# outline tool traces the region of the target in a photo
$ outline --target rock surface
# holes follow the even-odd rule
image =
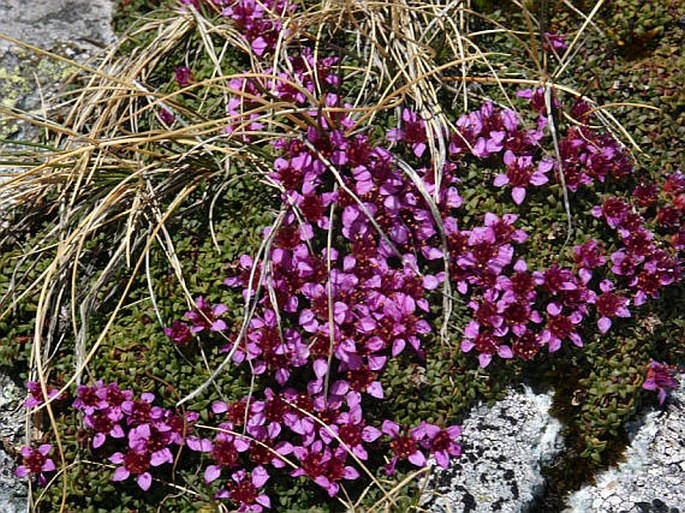
[[[49,50],[58,45],[69,44],[84,48],[96,46],[102,47],[112,42],[114,37],[110,24],[114,0],[38,0],[28,3],[24,0],[0,0],[0,33]],[[10,42],[0,40],[0,54],[10,47]]]
[[[560,432],[562,425],[548,414],[551,403],[551,395],[534,393],[528,388],[511,391],[505,399],[496,403],[493,407],[481,406],[473,410],[463,422],[462,442],[463,454],[461,460],[454,460],[447,471],[436,467],[428,483],[422,506],[427,511],[435,513],[455,513],[499,511],[505,513],[526,511],[543,488],[544,482],[540,469],[562,448]]]
[[[13,472],[16,462],[5,449],[11,452],[23,444],[22,436],[24,428],[24,411],[21,404],[25,396],[25,391],[19,388],[7,375],[0,373],[0,438],[1,442],[0,447],[0,512],[5,513],[18,513],[27,509],[27,496],[28,492],[26,482],[15,477]]]
[[[664,409],[646,414],[642,422],[634,427],[632,441],[625,454],[626,460],[616,467],[599,474],[596,478],[596,484],[582,489],[570,496],[568,500],[569,508],[563,513],[685,513],[685,383],[681,375],[681,389],[672,392]]]

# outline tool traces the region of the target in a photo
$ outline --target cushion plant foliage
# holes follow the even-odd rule
[[[545,499],[550,508],[560,506],[564,494],[619,458],[626,440],[623,426],[647,405],[664,404],[683,356],[682,261],[685,238],[685,175],[672,148],[663,147],[677,127],[662,127],[653,106],[593,91],[578,55],[616,51],[609,75],[624,61],[619,47],[670,35],[651,26],[630,36],[622,23],[604,40],[603,23],[620,7],[530,10],[523,3],[495,12],[485,3],[475,12],[456,2],[318,3],[287,0],[180,0],[176,2],[121,2],[117,28],[138,17],[102,63],[83,66],[66,88],[59,124],[49,124],[50,143],[7,159],[20,159],[29,169],[4,186],[0,363],[27,384],[26,414],[33,420],[15,472],[30,479],[35,511],[409,511],[418,507],[420,477],[461,457],[459,420],[478,401],[494,401],[513,385],[524,383],[555,391],[553,412],[564,421],[567,450],[547,473],[555,493]],[[682,91],[670,86],[660,105],[664,116],[682,120]],[[641,112],[653,122],[655,137],[633,137],[643,131]],[[665,26],[676,7],[660,11]]]

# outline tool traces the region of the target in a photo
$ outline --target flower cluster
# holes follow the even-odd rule
[[[384,419],[379,429],[368,422],[363,407],[385,397],[380,377],[391,358],[427,358],[422,338],[431,332],[429,302],[441,286],[456,291],[472,314],[463,329],[462,351],[476,353],[481,367],[489,366],[494,357],[533,360],[543,347],[553,353],[568,343],[580,347],[590,324],[600,336],[664,286],[678,279],[678,259],[660,246],[634,207],[619,197],[610,197],[592,212],[616,232],[615,242],[590,238],[573,248],[572,263],[554,262],[546,268],[530,269],[525,254],[529,234],[517,227],[516,207],[534,199],[545,184],[565,184],[572,193],[598,182],[622,179],[633,172],[632,162],[616,140],[581,123],[560,134],[560,162],[544,154],[549,105],[560,110],[563,105],[541,87],[519,92],[538,116],[534,126],[528,128],[516,112],[488,102],[456,120],[454,133],[442,134],[449,141],[448,158],[438,170],[427,152],[432,136],[420,114],[403,107],[398,124],[379,143],[356,128],[354,113],[339,90],[343,80],[335,71],[337,58],[317,55],[306,47],[281,70],[262,77],[234,78],[229,85],[236,94],[227,101],[230,122],[224,133],[247,141],[262,128],[256,102],[287,101],[306,114],[307,126],[300,136],[287,135],[273,143],[276,156],[269,178],[280,191],[284,211],[277,224],[263,231],[272,243],[260,262],[245,254],[224,284],[241,288],[246,302],[255,303],[254,314],[242,336],[230,335],[229,350],[236,365],[244,365],[274,387],[231,403],[214,403],[214,414],[226,416],[214,438],[192,439],[188,446],[209,454],[213,462],[204,473],[208,483],[223,477],[227,484],[219,496],[231,498],[241,507],[266,507],[267,501],[258,491],[272,470],[283,468],[287,459],[297,467],[290,475],[309,477],[335,496],[340,482],[360,477],[349,456],[365,461],[370,445],[386,441],[393,455],[385,469],[391,473],[400,460],[423,466],[431,453],[442,467],[460,454],[458,426],[440,427],[427,424],[401,428],[391,419]],[[491,186],[506,189],[513,203],[511,212],[497,215],[489,211],[462,222],[464,168],[475,162],[498,169]],[[280,27],[277,14],[290,8],[286,3],[255,5],[245,0],[225,9],[222,14],[232,18],[258,56],[274,49]],[[176,343],[185,344],[203,330],[232,331],[218,318],[226,307],[198,300],[198,311],[185,314],[193,326],[177,321],[165,331]],[[583,123],[593,116],[588,105],[580,101],[569,113]],[[551,52],[565,49],[563,37],[548,34],[546,44]],[[680,201],[679,180],[672,180],[674,202]],[[247,488],[250,500],[236,498]]]
[[[109,448],[109,460],[117,466],[113,476],[113,481],[123,481],[134,475],[138,486],[143,490],[148,490],[151,485],[153,468],[172,463],[174,459],[172,448],[184,444],[186,436],[192,431],[192,424],[200,416],[194,412],[179,413],[153,405],[155,398],[153,394],[145,392],[138,396],[131,390],[121,390],[117,383],[104,384],[100,380],[92,386],[79,386],[73,407],[84,414],[83,420],[91,436],[92,449]],[[112,453],[112,447],[120,449]]]

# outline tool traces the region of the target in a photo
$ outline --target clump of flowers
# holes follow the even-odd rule
[[[174,463],[173,449],[185,444],[186,437],[192,432],[192,425],[200,416],[194,412],[187,412],[183,415],[177,412],[153,405],[156,396],[145,391],[138,396],[131,390],[121,390],[117,383],[105,384],[99,380],[92,386],[79,386],[73,407],[83,413],[83,422],[89,431],[92,449],[99,449],[109,442],[109,446],[116,447],[121,449],[110,454],[109,460],[118,465],[113,476],[114,481],[122,481],[134,476],[141,490],[147,491],[151,486],[153,469],[162,465]]]

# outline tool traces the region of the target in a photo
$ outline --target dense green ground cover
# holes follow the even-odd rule
[[[101,155],[106,162],[86,189],[57,177],[9,216],[0,265],[4,315],[0,323],[0,363],[21,382],[37,379],[37,358],[48,390],[61,388],[88,357],[80,383],[117,382],[121,388],[156,394],[156,405],[169,409],[206,382],[224,357],[225,333],[206,331],[179,346],[162,329],[181,319],[198,295],[228,308],[222,317],[229,327],[241,323],[243,312],[242,290],[223,286],[224,279],[236,273],[239,256],[258,252],[265,227],[273,224],[281,206],[281,195],[265,178],[279,153],[268,145],[223,143],[220,136],[229,88],[216,86],[218,61],[225,76],[265,64],[225,41],[234,42],[231,25],[212,14],[170,30],[183,16],[156,2],[121,2],[116,28],[122,30],[144,12],[150,20],[134,21],[131,37],[119,50],[130,68],[144,62],[136,76],[166,104],[145,105],[142,92],[108,111],[96,111],[79,126],[85,133],[97,124],[97,113],[111,125],[99,135],[114,138],[140,133],[146,136]],[[549,469],[549,485],[539,511],[558,510],[565,494],[590,479],[596,470],[617,461],[626,442],[623,426],[646,406],[657,404],[656,395],[643,389],[650,361],[682,363],[685,350],[682,283],[663,288],[659,297],[631,310],[631,319],[616,318],[610,332],[600,333],[592,321],[582,325],[583,349],[568,343],[551,355],[546,348],[528,360],[495,357],[488,366],[479,365],[476,350],[464,352],[463,331],[475,312],[467,299],[455,299],[446,337],[439,333],[445,314],[440,294],[434,293],[426,317],[436,329],[420,338],[425,359],[405,352],[389,360],[380,377],[385,401],[364,401],[367,422],[378,426],[389,417],[402,426],[417,426],[422,421],[441,426],[455,425],[477,400],[495,401],[513,383],[555,390],[554,413],[565,422],[567,449]],[[563,185],[554,180],[543,189],[529,187],[525,203],[513,205],[511,188],[492,185],[504,166],[498,156],[459,159],[460,228],[481,227],[485,212],[501,216],[516,209],[517,225],[531,236],[521,252],[531,270],[546,269],[556,261],[573,262],[574,248],[592,237],[607,242],[607,255],[619,247],[616,231],[588,213],[611,193],[629,200],[636,185],[652,182],[661,188],[656,204],[635,208],[664,250],[676,254],[671,241],[683,220],[682,206],[663,185],[667,178],[682,170],[685,115],[682,6],[618,1],[604,4],[583,36],[571,65],[554,81],[597,102],[618,118],[620,125],[591,120],[597,135],[612,127],[633,170],[570,192],[569,201],[574,227],[568,234]],[[63,459],[52,453],[61,470],[47,488],[34,488],[38,511],[213,511],[226,507],[212,497],[220,487],[202,479],[208,455],[186,449],[175,452],[173,464],[159,467],[151,490],[143,492],[134,481],[111,482],[115,465],[107,459],[120,441],[93,448],[94,431],[83,426],[83,413],[71,407],[77,391],[72,383],[67,395],[33,417],[33,442],[54,444],[57,431]],[[510,97],[525,127],[535,126],[539,114],[514,93],[561,68],[552,52],[542,62],[536,49],[537,35],[518,6],[499,11],[484,3],[469,18],[472,43],[491,53],[486,61],[476,59],[462,76],[446,39],[450,31],[436,32],[427,61],[446,70],[428,79],[454,86],[437,89],[447,119],[454,123],[466,111],[476,111],[487,97],[506,107]],[[340,10],[340,19],[308,4],[312,17],[298,19],[305,40],[329,42],[316,47],[323,57],[340,58],[334,72],[347,77],[335,92],[376,106],[385,87],[410,90],[413,83],[397,70],[398,63],[387,56],[387,75],[368,65],[355,43],[362,14]],[[343,508],[310,480],[274,472],[269,493],[274,511],[324,511]],[[253,376],[245,366],[232,366],[182,408],[200,413],[199,423],[213,426],[221,416],[210,408],[215,401],[234,402],[254,390]],[[52,265],[63,243],[88,220],[88,208],[112,201],[108,194],[123,180],[147,182],[133,194],[126,194],[105,213],[107,221],[84,237],[76,274],[70,265]],[[416,478],[394,491],[392,508],[367,475],[347,486],[353,504],[361,494],[364,506],[407,511],[416,501]],[[382,467],[393,454],[385,444],[371,455],[365,466],[389,489],[414,471],[408,463],[389,479]],[[584,19],[559,5],[544,14],[548,31],[574,36]],[[402,109],[379,109],[364,133],[376,144],[383,145],[386,131],[399,125]],[[557,124],[561,139],[575,124],[560,112],[571,113],[577,98],[560,91]],[[276,112],[274,132],[297,131],[302,121]],[[143,259],[145,245],[160,216],[176,208]],[[393,146],[416,168],[429,165],[412,147]],[[193,73],[189,89],[173,77],[176,70],[186,65]],[[185,133],[179,123],[163,118],[169,107],[196,130]],[[469,106],[465,109],[458,86],[467,74]],[[671,203],[677,221],[664,220],[663,209]],[[548,156],[555,152],[550,134],[542,141]],[[421,259],[431,275],[441,266]],[[59,213],[66,203],[75,208],[71,217]],[[117,254],[118,244],[128,237],[131,243]],[[500,24],[513,32],[487,32]],[[202,136],[210,140],[209,147],[194,144]],[[397,94],[407,107],[417,100]],[[54,285],[40,289],[51,273]],[[257,383],[277,386],[268,376]],[[642,102],[661,110],[648,110],[635,104]],[[154,170],[148,175],[136,173],[147,166]],[[36,331],[43,335],[42,346],[35,342]],[[141,267],[129,283],[136,261]],[[88,156],[98,165],[96,150]],[[593,5],[577,6],[588,13]],[[483,301],[474,291],[471,301]]]

